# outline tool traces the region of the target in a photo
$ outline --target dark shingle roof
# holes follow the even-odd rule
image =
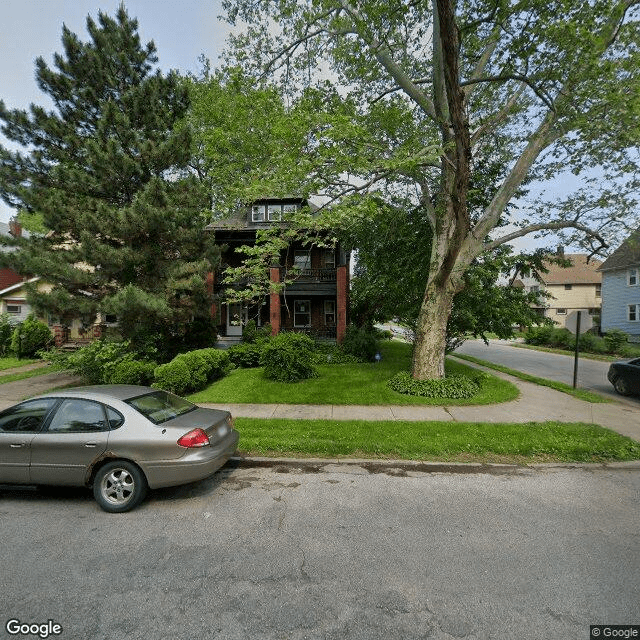
[[[631,234],[605,261],[600,267],[599,271],[606,271],[625,268],[632,266],[636,266],[640,264],[640,228]]]

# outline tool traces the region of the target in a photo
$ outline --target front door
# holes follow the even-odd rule
[[[242,331],[248,320],[248,309],[241,304],[227,304],[227,319],[226,336],[242,336]]]

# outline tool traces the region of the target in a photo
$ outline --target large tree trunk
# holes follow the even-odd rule
[[[445,373],[444,369],[447,325],[451,312],[453,299],[455,292],[454,287],[439,285],[435,282],[431,282],[427,287],[417,323],[412,366],[412,376],[418,380],[443,378]]]

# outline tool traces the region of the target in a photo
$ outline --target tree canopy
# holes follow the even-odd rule
[[[374,219],[380,198],[395,208],[420,212],[413,231],[418,234],[431,233],[414,244],[429,268],[424,270],[412,374],[418,379],[443,376],[446,329],[454,297],[468,285],[466,274],[475,260],[512,240],[530,234],[564,233],[565,242],[595,253],[624,228],[636,226],[635,196],[638,186],[638,135],[640,131],[640,13],[638,0],[565,0],[522,2],[507,0],[384,0],[338,0],[224,1],[230,22],[246,27],[234,37],[226,60],[231,67],[241,66],[245,73],[276,83],[288,100],[292,127],[306,126],[306,140],[297,163],[279,162],[286,156],[276,156],[268,175],[254,176],[272,184],[296,182],[310,193],[323,193],[334,206],[327,223],[348,226],[351,220]],[[584,180],[575,191],[523,200],[533,181],[546,181],[570,171]]]
[[[207,190],[189,164],[192,156],[192,134],[185,120],[190,104],[187,83],[174,72],[165,75],[154,68],[158,60],[154,43],[141,44],[136,22],[121,5],[114,18],[100,12],[97,20],[87,17],[88,42],[84,42],[65,26],[62,31],[63,52],[53,55],[53,69],[41,58],[36,59],[36,80],[41,90],[52,100],[53,109],[31,104],[30,110],[10,110],[0,101],[0,118],[4,135],[22,149],[14,151],[0,146],[0,194],[5,202],[41,224],[46,233],[33,233],[10,257],[13,266],[22,273],[37,274],[54,287],[48,294],[32,290],[29,299],[41,313],[47,312],[64,323],[78,317],[91,326],[98,312],[117,314],[123,335],[139,344],[154,340],[160,346],[181,342],[197,325],[211,341],[205,279],[218,254],[203,229],[209,219]]]

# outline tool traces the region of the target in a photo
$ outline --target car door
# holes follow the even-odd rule
[[[41,430],[43,423],[52,409],[57,403],[59,399],[48,398],[27,401],[0,412],[0,482],[24,484],[31,482],[29,469],[31,453],[31,444],[36,434]]]
[[[37,484],[74,485],[79,486],[85,484],[88,467],[106,450],[108,439],[109,429],[103,405],[95,401],[73,398],[67,398],[62,401],[45,425],[44,429],[31,441],[30,483]]]

